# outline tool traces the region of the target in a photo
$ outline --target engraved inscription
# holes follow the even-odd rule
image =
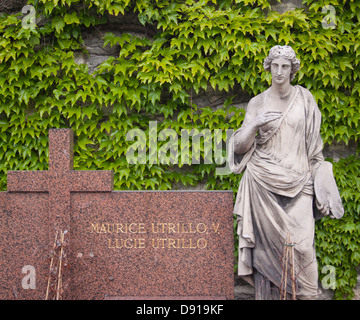
[[[144,249],[148,247],[156,249],[205,249],[209,244],[208,234],[219,234],[220,223],[215,223],[207,224],[202,222],[196,223],[170,222],[154,222],[147,224],[140,222],[122,223],[124,222],[90,222],[90,234],[98,234],[102,239],[105,234],[104,241],[108,249]]]

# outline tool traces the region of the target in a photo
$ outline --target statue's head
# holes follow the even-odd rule
[[[265,59],[264,62],[264,67],[265,71],[271,71],[271,67],[272,61],[281,57],[290,61],[291,65],[291,69],[290,80],[291,82],[294,78],[296,73],[300,68],[300,61],[296,58],[296,54],[294,50],[289,46],[285,45],[285,46],[276,45],[270,49],[269,54]]]

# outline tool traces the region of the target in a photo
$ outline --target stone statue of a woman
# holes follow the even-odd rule
[[[238,274],[254,282],[257,299],[278,299],[283,274],[281,258],[288,234],[294,246],[294,266],[296,285],[296,298],[301,299],[316,299],[320,292],[318,285],[318,274],[314,243],[314,217],[325,216],[340,218],[344,213],[339,193],[333,176],[331,163],[324,161],[322,153],[323,143],[320,135],[321,115],[317,105],[310,91],[298,85],[292,86],[291,82],[300,67],[300,62],[296,57],[294,50],[288,46],[274,46],[264,62],[264,68],[272,74],[272,86],[250,100],[242,127],[235,132],[230,140],[230,168],[235,173],[243,173],[238,192],[234,210],[238,218],[239,251]],[[287,292],[291,293],[292,289],[288,280]]]

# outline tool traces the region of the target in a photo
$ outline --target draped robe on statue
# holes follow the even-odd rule
[[[260,128],[253,145],[245,154],[237,155],[234,151],[233,140],[237,134],[241,134],[241,128],[235,131],[230,141],[230,167],[233,172],[238,174],[244,171],[239,187],[234,209],[234,213],[238,216],[239,251],[238,272],[240,276],[254,275],[256,296],[261,299],[276,299],[280,285],[282,272],[281,259],[287,234],[290,234],[291,241],[295,243],[294,250],[294,265],[297,288],[297,296],[315,297],[319,294],[318,283],[318,274],[314,242],[314,212],[313,208],[314,190],[314,177],[318,168],[325,162],[322,153],[323,143],[320,135],[321,115],[314,98],[308,90],[299,86],[295,86],[295,92],[290,102],[280,119],[268,123],[264,129]],[[315,203],[325,216],[329,213],[329,207],[323,203]],[[258,101],[267,102],[268,90],[263,93]],[[331,168],[327,171],[333,180]],[[292,292],[289,284],[287,288],[288,293]]]

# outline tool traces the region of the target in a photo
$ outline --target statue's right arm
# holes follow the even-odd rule
[[[235,133],[234,138],[234,152],[240,155],[246,153],[250,149],[254,142],[258,129],[263,126],[270,122],[275,120],[281,117],[281,113],[268,111],[263,113],[258,114],[259,107],[255,98],[251,99],[248,105],[244,121],[240,129]]]
[[[256,127],[255,122],[250,120],[246,117],[248,113],[246,113],[246,114],[243,125],[241,127],[235,134],[234,139],[234,149],[235,153],[240,155],[245,153],[250,149],[254,142],[258,128]]]

